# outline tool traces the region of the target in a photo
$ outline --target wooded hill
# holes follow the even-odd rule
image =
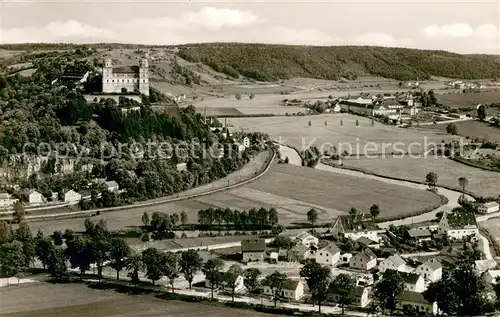
[[[429,79],[431,75],[453,78],[468,79],[483,79],[500,77],[500,56],[488,55],[462,55],[450,52],[412,49],[362,46],[334,46],[328,47],[230,43],[210,43],[208,44],[196,44],[180,46],[178,56],[191,62],[202,62],[217,71],[222,72],[234,77],[243,76],[262,81],[271,81],[296,77],[301,77],[336,80],[342,77],[349,79],[354,79],[360,75],[371,75],[402,80],[416,80]]]

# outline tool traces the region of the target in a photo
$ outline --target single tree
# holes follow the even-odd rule
[[[188,217],[185,211],[182,211],[180,214],[180,221],[183,226],[185,226],[186,225],[188,221]]]
[[[355,301],[355,295],[356,281],[348,274],[342,273],[337,275],[334,279],[330,285],[330,291],[333,293],[338,295],[342,310],[342,315],[344,315],[344,306],[350,304]]]
[[[259,285],[259,278],[261,274],[262,274],[260,270],[256,268],[249,268],[244,271],[244,284],[247,289],[250,293],[254,292],[258,289]]]
[[[318,311],[321,315],[321,305],[328,297],[330,281],[330,279],[325,279],[316,284],[314,288],[313,288],[311,292],[312,296],[314,299],[318,304]]]
[[[26,262],[26,258],[23,251],[23,247],[22,242],[14,240],[14,241],[6,243],[0,245],[0,276],[7,277],[15,276],[21,272],[25,272],[26,268],[25,264]]]
[[[285,285],[288,281],[287,275],[278,271],[275,271],[275,272],[265,277],[263,281],[263,285],[270,287],[272,291],[272,296],[274,303],[274,307],[278,306],[277,305],[278,300],[280,300],[282,296],[283,289]]]
[[[309,121],[308,124],[308,126],[311,126],[311,121]]]
[[[148,213],[146,212],[144,212],[141,219],[143,224],[144,224],[145,227],[149,226],[150,222],[150,217]]]
[[[327,121],[326,120],[324,124],[326,128],[327,125]]]
[[[155,282],[159,280],[163,275],[163,271],[166,264],[166,254],[153,247],[150,247],[142,252],[142,260],[144,264],[146,271],[146,277],[151,280],[153,285],[155,285]]]
[[[374,126],[375,124],[375,122],[373,118],[371,121],[371,125]]]
[[[89,270],[92,262],[91,252],[90,247],[90,243],[87,237],[77,236],[71,242],[67,244],[67,248],[65,249],[66,255],[70,262],[72,268],[78,268],[80,272],[80,279],[83,279],[85,272]]]
[[[255,98],[255,94],[253,93],[252,92],[249,96],[250,101],[251,100]]]
[[[48,271],[51,276],[55,281],[59,282],[67,279],[68,275],[66,262],[67,260],[64,250],[59,248],[55,249],[54,247],[51,251],[48,266]]]
[[[225,274],[225,281],[227,284],[231,289],[232,300],[234,303],[234,298],[236,290],[237,285],[238,286],[237,282],[239,278],[243,275],[243,271],[241,267],[239,265],[233,264],[228,270]]]
[[[316,262],[309,262],[304,265],[300,271],[300,277],[305,278],[309,289],[314,290],[317,285],[326,280],[329,284],[330,278],[330,271],[327,267],[323,267],[323,266]],[[313,295],[313,305],[316,300]]]
[[[13,205],[14,211],[12,215],[12,216],[15,223],[20,223],[24,220],[26,213],[23,204],[20,202],[18,201]]]
[[[343,120],[340,120],[340,126],[343,126]]]
[[[370,213],[374,221],[377,218],[380,213],[379,206],[375,204],[374,204],[370,206]]]
[[[241,100],[241,94],[240,93],[236,93],[235,96],[236,100],[239,100],[237,101]]]
[[[458,133],[458,129],[455,123],[451,123],[447,124],[446,128],[446,132],[449,134],[453,135],[457,135]]]
[[[179,261],[180,271],[188,282],[189,284],[189,289],[191,289],[194,276],[203,266],[203,261],[202,259],[196,250],[191,249],[186,251],[182,252],[181,257]]]
[[[349,211],[349,214],[351,218],[351,222],[352,220],[353,222],[356,220],[357,214],[358,212],[356,208],[352,207]]]
[[[308,222],[310,222],[313,227],[318,218],[318,212],[313,208],[311,208],[307,213],[307,218]]]
[[[287,157],[289,156],[285,157],[284,163],[287,164],[289,163],[289,157]]]
[[[35,239],[35,251],[36,255],[42,264],[44,269],[46,268],[50,261],[50,259],[54,249],[54,244],[53,244],[51,239],[47,237],[44,237],[40,230],[39,233]]]
[[[213,300],[214,296],[214,289],[219,285],[221,277],[221,271],[224,265],[223,261],[222,260],[215,258],[217,259],[210,259],[203,265],[202,270],[202,271],[205,275],[205,279],[209,281],[211,292],[211,300]]]
[[[126,261],[126,267],[129,272],[128,271],[128,276],[134,284],[135,285],[136,285],[140,282],[139,272],[143,270],[144,268],[144,264],[142,260],[142,255],[140,254],[134,254],[130,256],[129,256]]]
[[[166,258],[165,265],[163,269],[163,273],[167,278],[171,287],[172,291],[173,294],[175,290],[174,285],[175,279],[179,277],[179,273],[178,256],[176,253],[168,252],[166,254]]]
[[[359,126],[359,121],[360,120],[356,119],[356,126]]]
[[[429,172],[426,176],[425,183],[428,185],[429,189],[435,190],[436,186],[438,179],[438,174],[434,172]]]
[[[116,277],[118,281],[120,278],[120,273],[126,266],[126,258],[130,255],[131,251],[127,243],[123,239],[119,238],[112,238],[110,244],[110,261],[109,266],[116,270]]]
[[[390,316],[392,316],[393,312],[396,308],[398,300],[398,297],[404,289],[404,281],[398,271],[389,270],[384,273],[381,281],[375,286],[375,294],[381,303],[382,307],[390,310]]]
[[[462,189],[462,199],[465,199],[465,189],[467,186],[469,182],[467,178],[465,177],[460,177],[459,179],[458,177],[458,182]]]
[[[53,242],[54,240],[54,245],[59,246],[61,246],[64,242],[63,235],[61,231],[54,231],[52,236]]]
[[[268,221],[271,226],[274,226],[279,223],[277,222],[279,221],[278,214],[277,210],[273,207],[271,207],[268,212]]]

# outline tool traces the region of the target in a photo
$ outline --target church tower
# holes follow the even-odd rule
[[[140,93],[149,96],[149,70],[148,59],[144,58],[140,60],[139,71],[139,89]]]

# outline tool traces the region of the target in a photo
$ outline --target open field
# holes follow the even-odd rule
[[[443,94],[439,94],[437,97],[438,102],[446,106],[453,108],[474,107],[480,104],[500,103],[500,90],[496,90],[494,91],[487,91],[476,93],[459,93]]]
[[[166,301],[143,295],[128,295],[120,294],[112,290],[95,290],[79,284],[65,284],[55,285],[44,283],[36,283],[38,284],[14,286],[1,290],[2,305],[0,309],[2,317],[71,317],[94,316],[104,317],[108,316],[119,317],[158,317],[162,316],[193,317],[202,315],[209,317],[231,316],[236,314],[242,317],[265,317],[270,315],[249,310],[238,310],[205,304],[174,301]]]
[[[499,244],[500,244],[500,218],[496,217],[498,218],[492,218],[485,221],[479,222],[480,227],[482,227],[486,229]]]
[[[319,222],[327,222],[331,221],[341,214],[346,214],[350,208],[354,207],[363,212],[368,212],[369,206],[373,204],[379,204],[381,211],[380,218],[413,213],[433,205],[439,204],[440,199],[429,192],[344,175],[327,173],[309,168],[283,164],[275,164],[264,176],[252,183],[223,192],[177,202],[104,213],[93,218],[94,220],[105,219],[110,230],[116,230],[131,226],[141,225],[141,215],[145,212],[152,213],[157,211],[171,213],[183,211],[187,213],[189,223],[197,223],[197,212],[201,209],[212,207],[229,208],[244,210],[263,207],[274,207],[278,210],[280,222],[285,225],[296,223],[302,223],[307,221],[306,212],[312,208],[317,209],[319,214]],[[64,220],[30,223],[30,227],[35,231],[41,229],[47,233],[68,228],[78,231],[84,230],[84,219],[65,219]]]
[[[373,127],[370,119],[347,114],[324,114],[326,115],[306,116],[255,118],[234,118],[228,119],[229,123],[246,131],[258,131],[266,133],[272,138],[281,143],[300,149],[304,149],[312,145],[328,150],[332,145],[336,147],[338,153],[346,150],[351,154],[380,153],[391,153],[404,151],[421,152],[427,143],[434,142],[439,144],[443,140],[449,140],[458,138],[450,135],[436,133],[432,131],[417,131],[389,126],[376,122]],[[356,120],[359,120],[359,126],[356,126]],[[310,120],[312,126],[307,126]]]
[[[382,176],[395,177],[408,180],[423,182],[427,173],[431,172],[435,172],[439,175],[438,184],[457,190],[461,190],[458,181],[458,177],[466,177],[469,183],[466,189],[479,196],[490,197],[498,197],[500,190],[499,173],[487,171],[472,167],[444,158],[436,158],[430,155],[429,157],[413,158],[407,156],[398,158],[388,156],[384,159],[376,158],[344,159],[342,162],[344,166],[349,167],[359,168]]]
[[[491,141],[500,142],[500,129],[489,125],[489,124],[474,120],[458,122],[454,123],[457,126],[458,134],[462,136],[473,138],[485,139]],[[435,125],[429,125],[424,127],[416,128],[414,130],[423,131],[427,130],[434,131],[438,131],[442,133],[446,133],[446,124],[439,124]]]

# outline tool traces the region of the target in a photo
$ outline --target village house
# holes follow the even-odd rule
[[[317,246],[319,242],[319,239],[316,237],[305,231],[303,231],[296,236],[296,240],[301,244],[309,248],[312,245]]]
[[[497,265],[497,262],[493,259],[486,259],[484,260],[477,260],[473,263],[475,263],[475,271],[480,274],[487,271],[496,269]]]
[[[367,247],[371,248],[378,249],[380,248],[380,246],[379,242],[372,240],[363,236],[356,240],[356,242],[363,248]]]
[[[415,269],[415,273],[420,275],[425,279],[423,280],[427,280],[431,282],[435,282],[441,280],[442,276],[442,265],[438,260],[434,259],[429,259],[429,260],[420,265]]]
[[[309,252],[309,248],[301,244],[297,244],[287,250],[287,260],[291,262],[300,262],[304,261]]]
[[[387,270],[394,270],[400,272],[405,272],[408,270],[406,262],[399,254],[394,254],[385,259],[380,263],[378,267],[380,272],[383,273]]]
[[[261,239],[253,239],[251,240],[243,240],[241,243],[242,260],[245,262],[258,261],[263,261],[265,257],[266,245],[265,240]]]
[[[177,164],[176,165],[176,170],[180,172],[185,171],[187,171],[187,163],[179,163]]]
[[[228,282],[227,272],[221,272],[220,281],[216,286],[217,289],[226,290],[232,290],[232,286]],[[241,291],[245,289],[244,282],[244,277],[240,275],[239,275],[236,280],[234,285],[235,287],[235,291],[236,293]],[[211,288],[211,284],[209,280],[205,278],[205,287],[207,288]]]
[[[418,311],[423,313],[434,314],[438,314],[438,307],[436,302],[432,303],[428,302],[424,297],[422,293],[415,292],[409,291],[404,291],[398,296],[398,300],[396,308],[402,310],[406,308],[410,308]]]
[[[23,192],[22,195],[23,199],[31,206],[38,206],[44,204],[46,201],[45,197],[40,193],[32,189]]]
[[[0,209],[4,209],[11,208],[15,203],[19,201],[18,199],[12,197],[10,194],[6,193],[0,193]]]
[[[349,267],[351,268],[368,271],[377,266],[377,258],[375,254],[369,249],[366,249],[360,252],[359,252],[353,256],[349,262]]]
[[[355,300],[351,305],[363,308],[368,306],[370,302],[370,300],[369,296],[371,288],[369,287],[360,286],[356,286],[355,289]],[[327,300],[331,302],[338,303],[341,299],[339,295],[333,292],[329,292]]]
[[[389,269],[385,271],[387,272],[391,272],[389,271],[397,272],[403,278],[405,290],[413,292],[417,292],[420,293],[425,291],[425,282],[424,278],[420,275],[415,273],[411,273],[392,270]]]
[[[499,211],[499,204],[496,202],[488,202],[478,206],[478,213],[485,214],[487,214],[497,212]]]
[[[475,240],[479,236],[479,232],[477,224],[474,213],[470,212],[460,212],[448,213],[444,212],[439,222],[438,227],[438,233],[445,234],[450,238],[460,240],[466,237],[470,237],[472,236]]]
[[[379,234],[385,231],[378,229],[376,224],[371,217],[364,214],[359,214],[354,217],[350,216],[339,216],[335,221],[330,230],[333,236],[338,237],[342,236],[350,239],[354,241],[362,237],[365,237],[371,240],[379,242],[380,238]]]
[[[63,201],[69,203],[78,203],[81,199],[82,198],[81,194],[78,193],[72,190],[69,190],[63,193]]]
[[[417,242],[421,243],[424,241],[428,241],[432,239],[432,234],[429,229],[424,228],[420,229],[421,228],[413,228],[408,230],[408,234],[411,239]]]
[[[304,292],[305,287],[303,282],[298,280],[288,280],[284,283],[281,296],[285,299],[296,301],[300,300],[304,295],[305,290]],[[273,289],[270,287],[265,285],[262,290],[265,295],[273,296],[274,294]]]
[[[119,192],[119,186],[117,182],[115,181],[107,181],[105,182],[104,183],[105,188],[106,187],[109,192]]]
[[[340,248],[338,247],[333,243],[329,243],[328,245],[316,251],[315,250],[314,257],[315,261],[320,264],[325,265],[335,265],[339,262],[340,258]]]
[[[497,282],[500,277],[500,270],[489,270],[482,274],[482,276],[483,280],[488,284],[497,284]]]

